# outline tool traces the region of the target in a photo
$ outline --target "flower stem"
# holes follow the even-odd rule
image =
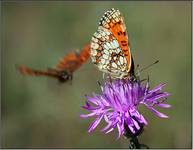
[[[149,149],[149,147],[144,144],[140,144],[137,137],[132,137],[130,140],[129,150],[130,149]]]

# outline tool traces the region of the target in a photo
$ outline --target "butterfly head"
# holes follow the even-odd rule
[[[58,78],[60,82],[65,82],[69,80],[72,80],[72,74],[69,72],[65,70],[63,70],[59,72],[58,75],[59,78]]]

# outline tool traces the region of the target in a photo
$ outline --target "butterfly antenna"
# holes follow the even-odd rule
[[[149,84],[149,76],[148,74],[147,81]]]
[[[100,81],[98,79],[97,82],[98,84],[102,90],[103,92],[103,87]]]
[[[137,76],[139,76],[139,64],[137,64],[136,67]]]
[[[158,63],[159,61],[160,60],[156,60],[155,62],[145,67],[138,71],[138,73],[139,73],[145,70]]]
[[[100,81],[98,80],[97,79],[97,83],[101,88],[102,86],[102,85]]]

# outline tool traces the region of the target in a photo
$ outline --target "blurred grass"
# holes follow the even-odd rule
[[[79,118],[79,114],[84,111],[80,108],[84,103],[84,95],[87,93],[98,92],[100,91],[96,83],[97,80],[102,80],[102,74],[93,65],[90,61],[74,74],[73,84],[66,83],[61,85],[57,83],[54,79],[43,78],[38,78],[23,76],[15,70],[15,64],[24,64],[36,68],[43,69],[54,65],[60,57],[64,55],[70,48],[80,48],[91,39],[92,34],[96,31],[99,19],[107,9],[112,7],[120,9],[124,16],[128,32],[135,64],[140,64],[141,67],[150,64],[159,58],[160,62],[149,70],[143,72],[142,76],[150,75],[151,85],[152,87],[162,82],[166,82],[167,86],[163,89],[171,93],[168,102],[172,105],[172,109],[161,109],[161,111],[169,115],[170,119],[160,119],[146,109],[142,107],[141,110],[149,122],[149,124],[140,138],[141,142],[152,148],[191,148],[191,128],[192,124],[191,115],[191,29],[191,2],[171,2],[155,2],[151,1],[147,2],[104,2],[2,2],[2,63],[2,147],[7,148],[128,148],[128,141],[123,138],[115,142],[116,132],[111,133],[107,135],[100,133],[98,128],[91,134],[87,133],[87,128],[91,120]]]

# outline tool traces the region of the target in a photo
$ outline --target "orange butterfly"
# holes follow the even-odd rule
[[[102,17],[99,23],[99,25],[97,30],[92,37],[91,44],[91,57],[92,61],[98,68],[102,72],[110,74],[112,77],[117,78],[124,78],[133,77],[134,75],[134,63],[132,57],[128,40],[128,37],[126,28],[123,16],[122,15],[118,9],[116,9],[112,8],[112,9],[106,11]]]
[[[88,44],[84,46],[80,52],[81,53],[74,52],[76,51],[71,51],[67,53],[64,57],[60,59],[58,64],[53,68],[49,68],[46,70],[38,70],[34,69],[24,66],[16,66],[19,72],[25,75],[40,76],[46,76],[56,78],[61,82],[65,82],[69,80],[72,80],[73,74],[81,65],[87,61],[90,56],[90,44]]]

